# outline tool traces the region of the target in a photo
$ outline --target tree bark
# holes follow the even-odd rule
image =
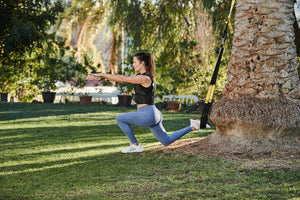
[[[236,141],[241,141],[249,139],[260,139],[283,140],[283,138],[290,136],[295,136],[297,142],[300,135],[300,84],[297,69],[296,50],[293,26],[295,19],[293,13],[293,0],[271,0],[267,1],[259,0],[238,0],[236,5],[235,24],[235,31],[233,41],[233,46],[228,66],[228,71],[227,75],[228,79],[223,92],[224,97],[218,102],[213,105],[209,118],[216,126],[216,130],[212,137],[219,138],[237,138]]]

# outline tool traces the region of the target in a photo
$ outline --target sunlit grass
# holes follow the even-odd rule
[[[152,148],[160,145],[147,128],[141,127],[133,127],[136,136],[143,145],[145,152],[137,154],[121,154],[120,150],[128,146],[129,141],[116,124],[115,118],[117,114],[136,110],[132,108],[121,108],[113,106],[105,106],[91,105],[87,106],[75,105],[16,104],[0,103],[0,199],[107,199],[290,199],[300,197],[300,176],[298,170],[286,169],[245,169],[240,167],[240,163],[229,160],[212,158],[199,158],[192,155],[160,151],[153,151]],[[189,118],[197,118],[197,115],[163,112],[165,129],[170,133],[189,124]],[[203,137],[214,131],[209,129],[202,132],[196,131],[188,134],[183,138]]]
[[[48,117],[46,112],[36,112],[38,109],[32,113],[25,114],[30,111],[23,110],[19,112],[11,110],[5,112],[1,112],[1,116],[19,116],[21,113],[21,117],[13,120],[4,120],[0,122],[1,150],[3,160],[9,160],[1,164],[2,169],[11,169],[0,173],[4,175],[25,172],[30,172],[62,166],[67,166],[73,164],[68,160],[76,159],[80,159],[107,154],[119,152],[123,148],[129,144],[128,140],[116,125],[115,118],[118,112],[114,112],[115,108],[112,107],[113,111],[106,112],[93,110],[93,112],[79,113],[75,110],[67,115],[61,113],[57,116],[52,113],[62,109],[56,109],[55,106],[62,107],[62,105],[52,105],[53,110],[50,110],[51,105],[37,105],[41,108],[46,107],[50,112]],[[140,135],[140,139],[153,137],[149,130],[145,128],[135,127],[138,131],[140,130],[144,133]],[[69,163],[48,165],[40,167],[43,163],[48,162],[56,163],[63,161]],[[82,106],[77,107],[71,106],[66,106],[67,109],[82,108]],[[17,170],[22,165],[30,166],[29,168]],[[174,120],[181,117],[174,115],[169,119]],[[26,107],[33,109],[32,105],[28,105],[22,104]],[[22,108],[17,103],[16,108]],[[34,164],[39,167],[32,167]],[[130,107],[129,111],[134,110]],[[152,143],[159,144],[157,141]],[[7,104],[11,108],[11,104]],[[99,106],[94,108],[99,109]]]

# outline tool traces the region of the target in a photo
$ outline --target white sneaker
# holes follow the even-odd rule
[[[130,142],[130,146],[127,148],[123,150],[120,151],[123,153],[127,153],[142,152],[143,150],[143,149],[141,145],[141,144],[140,142],[138,146],[134,145],[131,143]]]
[[[200,128],[200,120],[198,119],[190,119],[190,126],[196,128],[198,131]]]
[[[201,122],[199,119],[190,119],[190,126],[193,127],[194,127],[198,130],[200,130],[200,126]],[[206,128],[210,128],[212,127],[208,124],[206,124]]]
[[[208,124],[206,124],[206,128],[210,128],[209,129],[212,127]]]

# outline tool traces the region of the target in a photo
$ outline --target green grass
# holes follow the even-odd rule
[[[296,199],[300,197],[300,174],[298,169],[249,169],[241,167],[239,162],[224,159],[210,158],[201,158],[191,155],[162,151],[155,151],[151,148],[159,144],[147,128],[133,127],[139,141],[143,143],[145,151],[139,154],[121,154],[120,150],[127,147],[129,142],[125,135],[121,132],[115,121],[116,114],[136,110],[132,108],[122,108],[113,106],[44,104],[0,103],[0,199],[73,199],[229,199]],[[163,112],[165,127],[169,134],[174,131],[189,124],[189,118],[200,117],[197,115]],[[201,134],[198,130],[188,134],[183,138],[203,137],[214,130],[205,130]]]

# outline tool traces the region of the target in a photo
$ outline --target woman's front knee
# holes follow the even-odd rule
[[[126,113],[122,113],[122,114],[117,115],[116,120],[122,120],[125,116]]]
[[[116,116],[116,121],[118,122],[122,122],[123,121],[122,118],[123,120],[122,114],[120,114]]]

